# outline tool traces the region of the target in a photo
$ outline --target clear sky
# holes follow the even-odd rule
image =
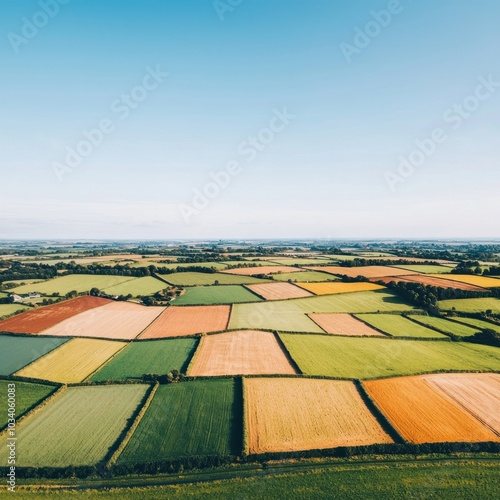
[[[500,237],[500,37],[498,0],[95,0],[4,0],[1,5],[0,36],[0,238],[231,238]]]

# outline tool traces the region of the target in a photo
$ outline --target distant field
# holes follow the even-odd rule
[[[353,267],[331,266],[320,266],[322,267],[308,268],[314,270],[319,270],[337,275],[346,275],[354,278],[358,276],[363,276],[369,278],[388,276],[396,276],[414,274],[418,274],[414,272],[387,266],[365,266]]]
[[[147,386],[143,385],[117,385],[93,387],[71,387],[25,422],[19,425],[17,447],[17,465],[35,467],[47,466],[60,467],[71,465],[92,465],[103,459],[109,448],[118,438],[128,419],[141,401]],[[5,438],[0,440],[1,450],[0,456],[5,464]]]
[[[443,288],[453,288],[462,290],[473,291],[485,291],[485,289],[472,284],[456,281],[445,279],[447,275],[413,275],[411,276],[405,276],[400,278],[401,280],[409,282],[415,282],[420,283],[424,285],[428,285]],[[384,281],[389,280],[388,278],[384,278]]]
[[[251,285],[247,285],[247,288],[267,300],[280,300],[313,296],[312,293],[290,283],[284,282],[280,282],[278,283],[271,283]]]
[[[103,291],[110,295],[126,295],[130,294],[135,297],[143,295],[151,295],[168,287],[168,285],[150,276],[138,278],[113,286],[105,288]]]
[[[275,263],[284,266],[300,265],[300,266],[304,265],[327,264],[330,259],[326,258],[299,258],[301,257],[293,258],[280,258],[278,257],[267,262],[271,263]]]
[[[370,327],[361,321],[349,314],[343,313],[324,313],[314,314],[308,314],[311,319],[328,333],[340,335],[355,336],[379,336],[383,337],[385,335]]]
[[[249,276],[257,274],[264,274],[287,273],[299,272],[303,271],[299,268],[287,266],[282,266],[277,265],[273,266],[262,266],[241,268],[229,269],[222,272],[227,273],[245,276]]]
[[[365,291],[381,290],[385,288],[379,285],[367,282],[360,282],[346,283],[340,282],[318,283],[305,283],[299,282],[297,285],[317,295],[335,294]]]
[[[418,273],[431,274],[446,273],[450,273],[450,267],[435,265],[416,264],[412,265],[400,265],[392,266],[401,269]]]
[[[76,383],[82,381],[112,356],[124,347],[127,343],[102,340],[74,338],[57,349],[52,351],[43,357],[38,359],[29,365],[15,373],[15,375],[25,377],[46,380],[63,383]]]
[[[224,263],[220,262],[210,262],[188,263],[179,263],[177,262],[169,264],[167,263],[162,263],[157,260],[151,259],[152,260],[142,264],[140,260],[131,266],[134,267],[140,267],[144,266],[153,265],[159,268],[164,267],[168,269],[175,269],[179,267],[182,268],[194,266],[206,268],[208,269],[213,268],[220,270],[224,269],[228,266]],[[158,260],[168,260],[170,257],[164,258]]]
[[[491,309],[493,313],[500,314],[500,298],[486,297],[484,298],[455,299],[440,301],[438,303],[439,308],[443,310],[454,310],[472,313],[479,312],[484,312]]]
[[[238,285],[216,285],[212,286],[208,286],[190,287],[179,297],[175,299],[172,303],[176,305],[198,305],[221,304],[226,304],[246,302],[258,302],[263,300],[256,295],[242,286]]]
[[[456,316],[451,319],[470,326],[477,330],[490,329],[500,333],[500,324],[495,324],[485,321],[479,319],[459,317]]]
[[[380,425],[364,404],[353,382],[292,378],[245,378],[245,412],[248,429],[249,453],[259,453],[319,449],[393,442],[391,438],[384,432]]]
[[[337,281],[338,279],[336,276],[326,273],[315,271],[304,271],[299,273],[282,273],[273,275],[273,280],[276,281],[281,281],[281,282],[290,280],[293,282],[299,281],[302,282],[320,282]]]
[[[160,385],[153,400],[128,444],[118,459],[118,463],[132,463],[166,459],[191,455],[238,455],[241,451],[241,408],[237,402],[238,397],[237,382],[233,379],[194,381],[176,384]]]
[[[165,275],[158,275],[163,279],[172,285],[185,286],[208,285],[214,285],[216,281],[222,285],[258,283],[264,282],[263,280],[249,276],[241,276],[229,274],[217,273],[180,272],[182,273],[176,273]]]
[[[136,341],[131,343],[114,357],[97,372],[91,377],[91,381],[120,380],[131,378],[141,378],[143,374],[153,374],[164,375],[174,369],[185,371],[188,362],[195,350],[198,341],[194,339],[170,339],[168,340]]]
[[[429,326],[436,328],[441,331],[452,334],[460,336],[469,336],[473,335],[479,331],[477,328],[471,327],[466,325],[453,322],[443,318],[439,318],[435,317],[418,315],[411,315],[411,318],[418,322],[423,324]]]
[[[490,277],[475,275],[470,275],[448,274],[450,275],[440,276],[443,278],[451,281],[455,281],[464,283],[468,283],[475,286],[486,288],[500,287],[500,278],[494,278]]]
[[[435,341],[402,340],[378,338],[353,338],[321,335],[279,334],[291,355],[305,375],[321,375],[350,378],[372,378],[393,375],[404,375],[441,370],[500,370],[500,359],[496,348],[477,344]]]
[[[20,304],[0,304],[0,318],[13,314],[19,311],[27,310],[28,308],[27,307]],[[0,328],[0,331],[4,330]]]
[[[402,316],[393,314],[358,314],[356,317],[374,327],[394,337],[405,337],[428,338],[432,338],[445,339],[445,337],[441,334],[424,326],[417,324]],[[418,318],[418,314],[412,317]]]

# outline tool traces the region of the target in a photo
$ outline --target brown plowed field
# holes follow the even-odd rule
[[[418,273],[406,270],[385,266],[367,266],[353,267],[331,266],[316,266],[314,267],[307,267],[307,269],[321,271],[338,275],[346,275],[350,277],[365,276],[363,277],[372,278],[390,276],[396,276],[418,274]]]
[[[162,338],[192,335],[198,333],[205,333],[226,330],[230,311],[230,307],[225,305],[218,305],[216,306],[185,306],[179,307],[171,306],[148,328],[141,334],[140,339]]]
[[[500,441],[500,438],[452,400],[441,392],[433,387],[421,376],[415,376],[362,382],[368,393],[398,432],[408,441],[414,443]]]
[[[304,270],[296,267],[286,266],[281,266],[277,265],[275,266],[260,266],[254,267],[238,268],[221,271],[221,272],[231,274],[243,275],[248,276],[260,274],[271,274],[280,273],[299,272]]]
[[[0,331],[15,333],[38,333],[76,315],[111,303],[112,301],[104,298],[89,296],[83,296],[63,302],[35,309],[19,315],[12,317],[0,322]]]
[[[204,336],[197,351],[194,363],[188,374],[194,376],[247,375],[245,374],[292,374],[296,373],[288,361],[274,334],[270,332],[247,330]]]
[[[248,289],[267,300],[278,300],[294,298],[299,298],[313,296],[312,293],[290,283],[282,282],[278,283],[259,284],[249,285],[245,285]]]
[[[376,330],[370,327],[361,321],[353,317],[349,314],[339,313],[313,313],[308,315],[312,320],[328,333],[340,335],[359,336],[379,336],[384,337],[384,335]]]
[[[245,412],[248,429],[248,444],[250,453],[259,453],[332,448],[342,446],[352,446],[379,443],[388,443],[392,441],[365,405],[353,382],[343,381],[295,378],[247,378],[245,382]]]

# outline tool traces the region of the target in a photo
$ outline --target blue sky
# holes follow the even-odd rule
[[[1,69],[0,160],[2,193],[0,199],[0,238],[243,238],[316,237],[321,238],[498,237],[500,233],[499,198],[500,32],[497,27],[500,5],[496,0],[382,0],[240,0],[142,0],[4,0],[0,20],[0,55]],[[441,141],[427,146],[429,154],[420,153],[415,141],[428,144],[437,128]],[[85,152],[77,166],[67,162],[68,150]],[[100,127],[104,120],[106,132],[94,134],[94,145],[84,135]],[[416,164],[398,170],[404,159]]]

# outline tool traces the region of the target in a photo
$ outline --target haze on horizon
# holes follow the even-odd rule
[[[493,0],[441,0],[340,0],[250,0],[238,2],[223,0],[160,0],[105,2],[94,0],[9,0],[2,4],[0,58],[2,65],[0,131],[0,239],[119,239],[338,238],[499,238],[500,232],[500,176],[498,172],[500,117],[500,33],[497,27],[500,4]],[[81,161],[68,151],[82,151]]]

